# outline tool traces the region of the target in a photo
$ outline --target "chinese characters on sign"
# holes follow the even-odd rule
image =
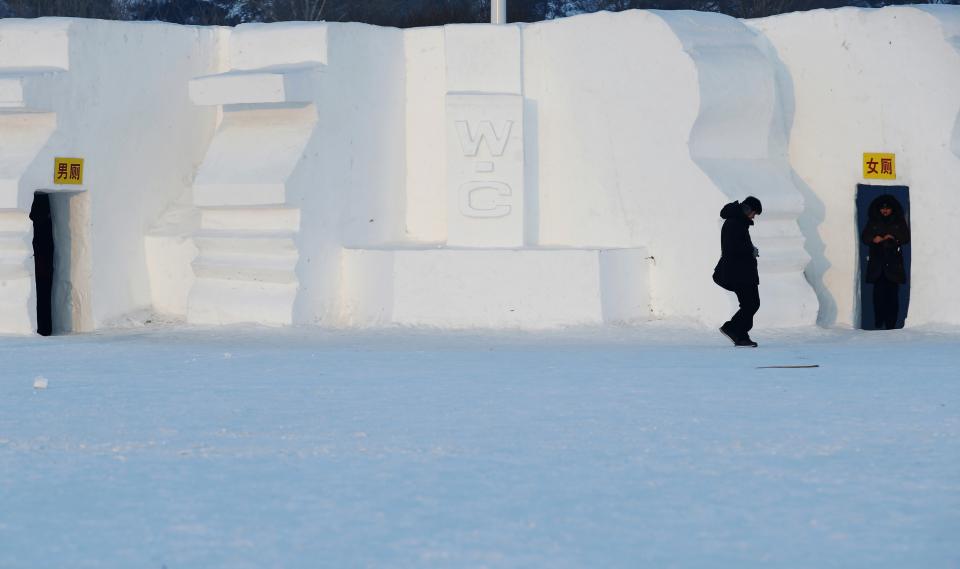
[[[896,179],[896,173],[895,154],[889,153],[863,153],[863,177],[866,179]]]
[[[81,158],[65,158],[55,157],[54,180],[54,184],[66,184],[79,185],[83,183],[83,166],[84,160]]]

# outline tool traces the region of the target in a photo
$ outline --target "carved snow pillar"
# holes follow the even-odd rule
[[[447,205],[448,245],[455,247],[490,248],[514,248],[524,246],[524,163],[522,74],[521,69],[522,54],[520,29],[516,26],[473,26],[453,25],[445,28],[447,94],[446,99]]]

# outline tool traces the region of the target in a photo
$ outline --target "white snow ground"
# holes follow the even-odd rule
[[[552,333],[422,331],[331,332],[314,329],[194,329],[161,327],[52,338],[0,338],[0,568],[521,567],[839,567],[943,568],[960,566],[960,329],[929,329],[889,332],[814,330],[757,334],[761,349],[734,349],[717,333],[656,324],[638,328],[578,329]],[[820,363],[817,369],[756,369],[757,365]],[[45,391],[33,387],[37,375],[49,379]]]

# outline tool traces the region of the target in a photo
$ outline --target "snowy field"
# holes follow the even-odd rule
[[[576,329],[550,333],[410,331],[336,332],[313,329],[190,329],[166,326],[55,338],[0,338],[0,568],[15,568],[574,567],[825,567],[960,568],[960,329],[875,332],[820,330],[755,333],[761,349],[735,349],[715,332],[654,324],[641,328]],[[764,365],[817,363],[817,369],[757,369]],[[34,389],[35,376],[48,378],[47,390]]]

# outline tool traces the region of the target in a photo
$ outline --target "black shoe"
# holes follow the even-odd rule
[[[735,341],[734,345],[737,347],[751,347],[755,348],[759,345],[747,336],[736,341]]]
[[[735,333],[730,329],[729,322],[727,322],[720,327],[719,331],[733,343],[736,345],[738,339]]]

